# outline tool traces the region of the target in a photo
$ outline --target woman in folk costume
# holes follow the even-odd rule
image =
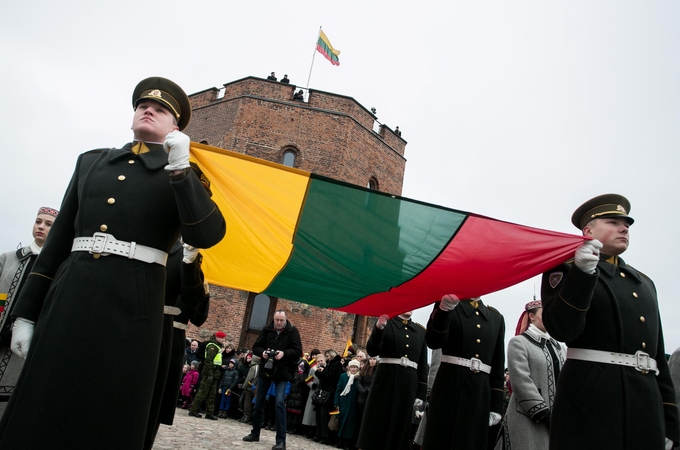
[[[516,329],[516,336],[509,340],[507,355],[509,375],[512,386],[512,394],[503,423],[502,431],[496,444],[496,450],[533,450],[548,449],[551,413],[559,374],[565,359],[562,347],[547,333],[542,320],[542,302],[535,300],[526,305]]]
[[[40,207],[33,225],[32,234],[34,239],[28,246],[0,255],[0,359],[7,364],[0,364],[0,418],[4,411],[24,363],[24,359],[12,353],[10,346],[12,322],[11,313],[15,305],[14,301],[18,296],[24,282],[43,246],[58,212],[57,210],[49,207]]]

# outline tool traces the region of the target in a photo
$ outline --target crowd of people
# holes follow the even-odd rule
[[[177,408],[188,410],[193,417],[216,420],[220,418],[233,420],[253,425],[253,413],[258,393],[263,389],[265,399],[259,428],[276,432],[278,419],[276,407],[277,389],[281,388],[281,394],[285,407],[284,434],[297,434],[316,442],[344,449],[355,449],[366,402],[379,361],[379,357],[368,357],[365,350],[350,346],[345,357],[332,348],[322,352],[316,349],[304,353],[296,362],[293,377],[280,385],[273,383],[264,386],[259,377],[261,358],[245,347],[235,351],[232,345],[223,343],[219,356],[222,364],[206,364],[206,359],[215,360],[216,354],[196,351],[210,346],[214,339],[205,342],[187,341],[184,364],[182,370],[183,378],[178,395]],[[199,395],[202,386],[215,383],[218,379],[216,392],[211,391],[212,399]],[[337,416],[337,427],[328,424],[333,416]],[[314,396],[316,392],[328,392],[322,396]]]

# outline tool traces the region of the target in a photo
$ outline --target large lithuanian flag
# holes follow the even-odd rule
[[[541,273],[573,256],[583,237],[527,227],[374,191],[248,156],[192,142],[191,147],[192,158],[211,180],[213,195],[227,222],[227,233],[222,242],[204,252],[204,272],[209,283],[363,315],[396,314],[430,304],[449,292],[463,298],[480,296],[505,288]]]

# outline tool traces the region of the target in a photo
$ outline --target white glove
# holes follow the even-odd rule
[[[451,311],[459,304],[459,300],[457,296],[453,294],[447,294],[442,297],[439,307],[440,310],[445,311]]]
[[[166,152],[168,152],[168,165],[165,166],[165,170],[171,171],[180,170],[190,167],[189,158],[190,138],[185,134],[179,131],[175,130],[167,134],[163,147]]]
[[[490,412],[489,419],[489,426],[493,426],[499,424],[502,418],[502,416],[501,415],[495,412]]]
[[[593,240],[586,241],[575,251],[575,265],[584,272],[591,274],[595,273],[597,265],[599,261],[600,251],[603,245],[600,241],[595,239]]]
[[[388,316],[383,314],[378,319],[377,324],[376,322],[376,327],[380,330],[384,329],[389,318]]]
[[[27,356],[32,339],[34,330],[34,322],[20,317],[17,317],[14,322],[12,329],[11,349],[16,355],[25,359]]]
[[[672,450],[674,443],[673,441],[667,438],[665,440],[665,450]]]
[[[423,404],[423,400],[416,398],[414,402],[414,407],[416,408],[420,408]]]
[[[196,258],[199,252],[199,249],[191,246],[185,243],[183,245],[183,263],[189,264],[193,262]]]

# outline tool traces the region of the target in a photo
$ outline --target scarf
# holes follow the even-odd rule
[[[539,329],[533,324],[529,324],[529,325],[526,331],[533,335],[538,337],[539,338],[543,338],[547,340],[551,339],[550,335],[546,332],[544,332]]]
[[[351,390],[351,389],[354,379],[358,373],[358,371],[356,374],[352,374],[348,373],[348,375],[349,379],[347,384],[341,393],[340,396],[346,396]]]
[[[39,255],[41,251],[42,247],[38,246],[35,240],[29,244],[29,247],[34,255]]]

